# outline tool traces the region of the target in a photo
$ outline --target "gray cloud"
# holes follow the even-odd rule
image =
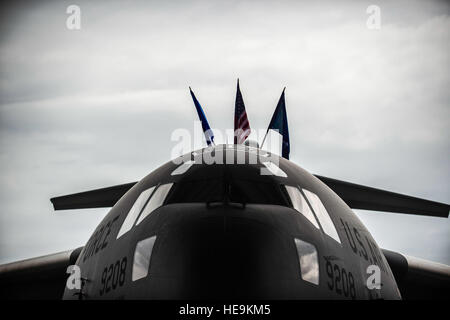
[[[450,115],[449,71],[450,7],[444,2],[399,1],[395,3],[379,1],[383,25],[377,32],[366,28],[368,4],[354,1],[311,4],[295,1],[254,3],[249,1],[221,2],[204,1],[156,2],[135,1],[133,8],[116,1],[93,2],[77,1],[82,11],[82,30],[70,31],[65,28],[66,7],[73,2],[48,2],[37,4],[20,3],[2,10],[0,45],[0,177],[2,208],[0,215],[0,263],[71,248],[83,245],[107,210],[94,210],[54,213],[48,200],[52,196],[137,180],[169,159],[173,143],[169,138],[175,128],[191,129],[196,116],[187,89],[191,84],[204,107],[211,125],[223,129],[232,127],[235,79],[239,77],[251,125],[254,129],[266,127],[283,86],[287,84],[287,98],[293,161],[314,173],[450,203],[449,179]],[[357,211],[381,246],[405,253],[450,264],[449,221],[442,219]]]

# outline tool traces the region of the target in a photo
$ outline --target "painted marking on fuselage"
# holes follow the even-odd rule
[[[362,258],[371,265],[373,264],[376,265],[386,274],[388,273],[387,268],[382,258],[381,253],[377,245],[367,237],[367,235],[362,236],[356,227],[349,225],[349,223],[340,218],[340,221],[344,229],[348,242],[349,243],[353,253],[357,256]]]
[[[109,265],[105,266],[102,273],[101,282],[99,293],[101,296],[110,292],[124,285],[126,277],[127,262],[127,258],[123,256],[123,258],[116,261],[116,262]]]
[[[82,261],[84,262],[106,248],[109,244],[108,240],[111,232],[112,227],[119,217],[118,215],[112,219],[106,222],[102,225],[100,227],[93,235],[89,240],[85,247]]]
[[[331,291],[337,294],[346,298],[356,299],[357,295],[355,280],[352,272],[348,270],[344,267],[337,263],[332,262],[333,260],[325,258],[326,273],[328,278],[327,281],[327,288]]]

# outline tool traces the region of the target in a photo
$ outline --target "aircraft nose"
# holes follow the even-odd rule
[[[268,292],[262,288],[265,282],[275,281],[279,275],[287,272],[289,265],[286,261],[290,251],[288,243],[283,243],[283,239],[267,226],[256,223],[248,219],[232,217],[224,217],[217,219],[210,218],[206,225],[198,224],[193,227],[188,241],[183,241],[187,252],[190,257],[186,257],[187,267],[185,277],[185,283],[188,296],[197,296],[201,298],[215,297],[222,298],[232,297],[243,298],[263,298]]]
[[[236,298],[243,299],[273,299],[292,298],[300,278],[298,257],[292,236],[271,225],[245,215],[245,210],[231,216],[228,210],[218,208],[211,214],[192,217],[187,216],[173,225],[168,225],[158,236],[152,255],[148,286],[153,291],[155,297],[163,298],[216,299]],[[173,285],[166,285],[169,280]]]

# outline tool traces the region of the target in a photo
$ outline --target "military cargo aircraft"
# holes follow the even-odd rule
[[[112,207],[83,248],[77,249],[0,266],[0,289],[2,298],[77,299],[387,299],[448,298],[450,287],[450,267],[379,248],[374,238],[351,209],[402,213],[448,218],[450,205],[311,174],[292,162],[248,144],[210,146],[184,155],[177,162],[169,161],[139,181],[90,191],[52,198],[55,210]],[[68,269],[79,268],[79,286],[70,286]],[[244,163],[226,161],[230,155],[246,158]],[[207,155],[223,161],[207,164],[202,159]],[[261,174],[263,169],[272,174]]]
[[[50,199],[55,210],[112,207],[83,248],[0,266],[0,296],[7,298],[126,299],[367,299],[444,298],[449,297],[450,281],[450,267],[381,249],[352,209],[360,209],[432,216],[448,218],[449,205],[311,174],[289,160],[290,147],[284,88],[263,140],[263,146],[269,130],[275,130],[282,135],[282,157],[262,149],[258,144],[247,139],[251,131],[238,81],[236,94],[234,144],[215,145],[214,136],[201,106],[190,87],[190,92],[203,129],[208,147],[185,154],[166,163],[139,181]]]

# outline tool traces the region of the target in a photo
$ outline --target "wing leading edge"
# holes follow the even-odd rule
[[[314,175],[334,191],[350,208],[377,211],[401,213],[448,218],[450,206],[446,204],[388,191],[317,175]],[[124,184],[78,193],[52,198],[50,199],[53,205],[55,210],[79,209],[90,208],[111,207],[130,189],[138,182],[132,182]]]
[[[130,189],[137,183],[135,182],[123,184],[109,187],[92,190],[73,194],[56,197],[50,199],[53,205],[55,210],[81,209],[92,208],[113,207],[118,200]]]
[[[314,175],[334,191],[339,197],[343,199],[350,208],[377,211],[401,213],[420,215],[448,218],[450,206],[446,204],[383,190],[326,177]]]

